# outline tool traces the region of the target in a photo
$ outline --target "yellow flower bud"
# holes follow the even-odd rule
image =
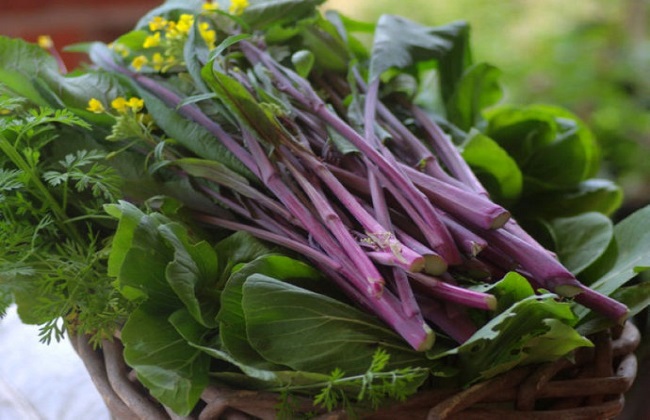
[[[219,4],[214,2],[207,2],[209,3],[205,3],[202,5],[202,9],[205,11],[215,11],[219,9]]]
[[[135,113],[136,113],[141,110],[144,106],[144,100],[140,98],[135,97],[131,97],[127,103],[127,106]]]
[[[247,0],[231,0],[231,3],[229,9],[229,13],[235,15],[241,15],[244,11],[249,5],[249,1]]]
[[[159,46],[161,41],[161,37],[160,32],[155,32],[153,35],[147,36],[143,44],[144,49],[145,48],[151,48]]]
[[[148,64],[148,60],[144,55],[140,55],[140,56],[135,57],[131,63],[131,65],[137,70],[135,71],[140,71],[144,65]]]
[[[149,29],[153,32],[165,29],[166,25],[167,26],[168,22],[167,20],[160,16],[155,16],[149,23]]]
[[[119,113],[124,114],[128,111],[129,107],[129,105],[127,101],[124,97],[116,97],[111,103],[111,107],[117,111]]]
[[[103,105],[99,100],[95,98],[91,98],[88,102],[88,106],[86,109],[91,112],[98,114],[102,113],[106,110],[105,109]]]
[[[53,48],[54,44],[50,36],[48,35],[42,35],[38,37],[37,42],[39,46],[43,49],[48,49]]]

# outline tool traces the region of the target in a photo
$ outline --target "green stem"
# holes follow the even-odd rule
[[[34,169],[24,160],[20,154],[10,143],[4,136],[0,135],[0,148],[18,168],[30,176],[30,180],[33,184],[40,195],[41,201],[52,210],[56,219],[58,227],[68,236],[72,238],[79,243],[83,243],[79,234],[73,227],[65,224],[67,216],[64,210],[41,181]]]

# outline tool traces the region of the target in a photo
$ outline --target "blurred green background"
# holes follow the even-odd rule
[[[438,25],[461,19],[469,22],[472,29],[471,43],[475,62],[488,62],[502,69],[502,83],[506,93],[505,102],[518,104],[547,103],[566,107],[584,119],[595,133],[602,147],[605,160],[602,176],[617,180],[625,189],[625,202],[621,216],[650,202],[650,0],[500,0],[329,0],[324,8],[337,10],[354,19],[375,22],[382,13],[398,14],[426,25]]]

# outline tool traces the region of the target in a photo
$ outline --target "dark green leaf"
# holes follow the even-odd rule
[[[592,346],[591,342],[579,334],[572,326],[577,320],[571,309],[569,304],[556,301],[555,296],[550,295],[530,296],[518,302],[491,320],[462,345],[442,355],[455,355],[458,359],[458,365],[461,370],[460,376],[462,383],[470,383],[489,378],[522,365],[546,362],[554,360],[569,353],[577,347]]]
[[[156,314],[151,314],[141,309],[136,309],[122,328],[121,339],[125,347],[124,352],[125,361],[136,371],[138,378],[158,401],[166,405],[180,415],[188,415],[199,400],[203,389],[208,385],[209,379],[208,375],[210,359],[207,354],[189,345],[184,337],[179,334],[177,328],[184,330],[187,335],[195,336],[201,333],[203,327],[197,324],[187,323],[193,319],[173,315],[169,318],[179,324],[176,329],[166,317]]]
[[[426,63],[430,66],[436,64],[439,71],[440,83],[443,100],[448,101],[455,90],[457,84],[470,61],[468,44],[469,30],[467,24],[463,22],[458,22],[438,27],[426,27],[401,17],[389,15],[383,15],[379,19],[375,33],[370,65],[370,80],[380,77],[387,69],[395,68],[404,70],[421,63]]]
[[[448,120],[457,126],[461,129],[467,131],[474,127],[479,127],[483,121],[482,110],[497,103],[502,98],[503,94],[501,87],[499,83],[499,78],[501,74],[500,70],[493,66],[485,63],[480,63],[470,67],[464,72],[446,106]]]
[[[540,217],[547,219],[574,216],[586,212],[599,212],[605,215],[612,215],[621,204],[623,199],[623,193],[620,186],[609,180],[599,179],[589,179],[567,190],[541,193],[528,196],[517,205],[517,212],[529,218]]]
[[[253,348],[267,360],[279,364],[288,366],[295,370],[326,373],[338,368],[349,374],[357,374],[365,372],[374,353],[380,345],[390,354],[391,368],[417,365],[423,361],[422,354],[414,351],[404,344],[403,340],[375,319],[339,301],[275,279],[258,273],[248,276],[243,286],[242,305],[244,312],[248,341]]]
[[[318,5],[322,4],[325,0],[250,0],[250,4],[245,10],[241,18],[254,29],[262,29],[272,25],[279,26],[286,23],[292,23],[314,14]]]
[[[650,268],[650,205],[637,211],[619,223],[614,228],[614,246],[610,247],[597,263],[595,270],[589,270],[587,274],[589,280],[595,280],[591,284],[592,288],[604,294],[608,295],[629,281],[639,273]],[[613,266],[606,271],[598,273],[598,266],[602,266],[607,261],[613,261]]]
[[[285,370],[281,365],[269,361],[264,358],[251,346],[247,333],[248,326],[245,318],[242,300],[243,298],[242,288],[245,282],[250,276],[263,275],[285,280],[299,278],[317,278],[318,274],[314,269],[301,262],[279,255],[266,255],[246,264],[240,265],[227,282],[221,296],[221,309],[218,316],[221,338],[225,349],[242,363],[252,367],[267,370]]]
[[[589,212],[574,217],[553,219],[550,223],[555,243],[555,251],[563,265],[576,275],[580,273],[594,262],[605,252],[613,237],[613,224],[609,218],[599,213]]]

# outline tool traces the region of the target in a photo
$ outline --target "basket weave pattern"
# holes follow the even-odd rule
[[[637,373],[637,361],[634,352],[640,341],[639,330],[629,322],[623,327],[597,334],[591,338],[596,346],[577,350],[571,360],[566,358],[550,363],[514,369],[504,374],[462,390],[425,390],[404,402],[384,407],[377,411],[363,414],[363,418],[376,420],[411,419],[540,419],[583,419],[588,420],[613,418],[623,410],[625,393],[631,386]],[[83,337],[74,337],[71,341],[114,418],[121,420],[182,419],[150,397],[123,361],[121,343],[117,340],[104,342],[102,350],[93,350]],[[274,419],[278,396],[271,393],[228,389],[211,386],[204,391],[201,402],[190,419]],[[344,411],[322,414],[319,419],[344,419],[348,417]],[[314,408],[309,401],[303,400],[298,409],[313,413]]]

